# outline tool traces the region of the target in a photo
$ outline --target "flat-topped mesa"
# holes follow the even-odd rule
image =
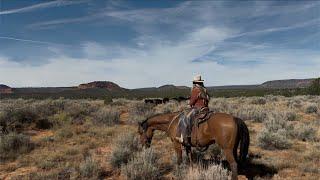
[[[184,86],[177,86],[170,84],[166,84],[168,85],[165,85],[158,87],[158,89],[163,90],[168,89],[166,90],[173,89],[190,89],[190,87]]]
[[[13,92],[12,88],[10,88],[10,87],[6,85],[0,84],[0,94],[12,94]]]
[[[309,87],[314,79],[287,79],[285,80],[280,80],[268,81],[262,84],[261,86],[265,88],[304,88]]]
[[[108,81],[95,81],[93,82],[82,84],[81,84],[77,87],[80,89],[85,89],[100,88],[107,89],[112,91],[117,90],[123,90],[125,89],[116,84],[112,82]]]

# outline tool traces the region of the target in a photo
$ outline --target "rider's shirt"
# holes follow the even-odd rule
[[[200,109],[204,107],[208,107],[209,97],[209,96],[206,89],[204,87],[197,85],[195,85],[192,90],[189,105],[192,107],[200,108]]]

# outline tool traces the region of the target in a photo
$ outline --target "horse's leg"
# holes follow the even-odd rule
[[[233,151],[232,149],[225,149],[224,152],[227,160],[230,166],[232,173],[232,180],[237,180],[238,178],[237,179],[238,174],[237,163],[235,159],[234,160]]]
[[[188,157],[189,164],[192,166],[193,166],[192,155],[192,151],[191,146],[186,146],[186,153]]]
[[[176,153],[177,159],[177,163],[180,165],[182,162],[182,147],[180,146],[183,146],[179,143],[175,141],[174,142],[174,148]]]

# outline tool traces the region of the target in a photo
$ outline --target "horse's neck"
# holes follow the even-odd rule
[[[168,127],[168,126],[170,122],[166,121],[162,121],[150,120],[148,123],[148,128],[152,128],[154,130],[167,131]]]

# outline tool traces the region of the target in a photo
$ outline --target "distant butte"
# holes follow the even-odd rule
[[[84,89],[101,88],[106,89],[111,91],[124,90],[126,90],[115,83],[108,81],[95,81],[93,82],[81,84],[77,87],[80,89]]]
[[[12,94],[13,92],[12,88],[10,88],[10,87],[6,85],[0,84],[0,94]]]

